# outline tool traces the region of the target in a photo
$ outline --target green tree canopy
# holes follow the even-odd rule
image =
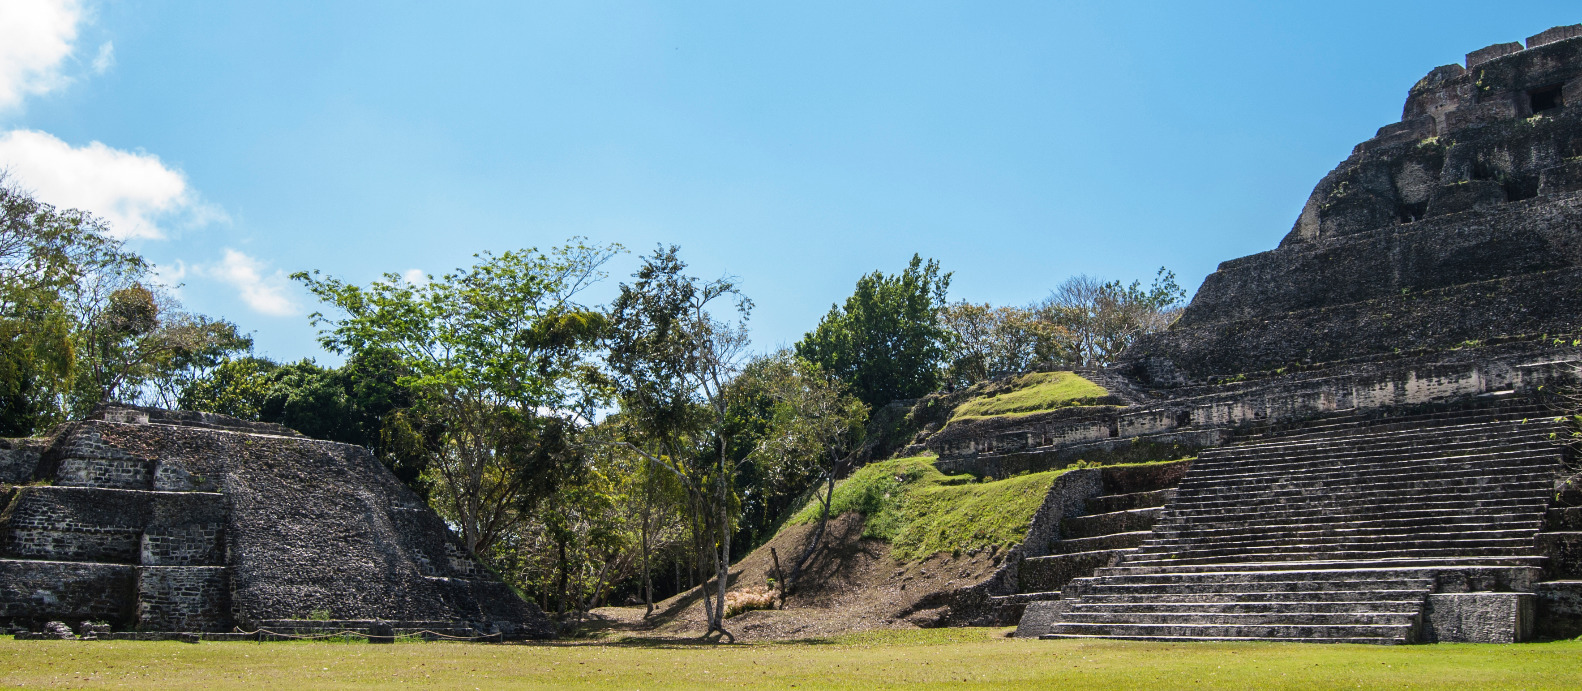
[[[365,287],[305,272],[293,275],[321,300],[337,309],[341,316],[312,315],[326,349],[355,356],[380,352],[398,358],[405,371],[396,381],[412,395],[412,406],[387,416],[382,441],[387,452],[420,461],[432,482],[437,508],[456,524],[469,551],[482,555],[523,520],[529,508],[577,465],[574,419],[590,417],[608,388],[593,354],[608,322],[602,314],[575,302],[580,292],[604,276],[601,268],[620,248],[576,243],[541,253],[534,250],[479,255],[478,264],[424,282],[412,283],[393,273]]]
[[[854,395],[871,407],[884,406],[892,400],[918,398],[939,388],[948,335],[940,320],[952,274],[941,272],[938,262],[915,255],[901,274],[889,275],[876,271],[859,279],[854,293],[842,306],[834,305],[818,326],[795,345],[796,354],[846,382]]]

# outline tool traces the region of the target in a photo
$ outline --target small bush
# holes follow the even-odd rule
[[[729,618],[748,611],[764,609],[775,609],[782,593],[777,589],[773,589],[763,586],[750,586],[743,589],[726,593],[725,601],[725,617]]]

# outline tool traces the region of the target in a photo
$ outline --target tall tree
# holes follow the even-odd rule
[[[411,393],[412,405],[387,417],[383,440],[389,452],[420,459],[433,481],[435,506],[457,525],[467,549],[481,556],[524,520],[529,508],[577,468],[576,420],[589,418],[604,396],[604,381],[593,355],[607,322],[601,313],[575,302],[579,294],[603,276],[602,267],[620,248],[576,243],[542,253],[535,250],[479,255],[479,264],[418,284],[392,273],[366,287],[304,272],[293,275],[321,300],[339,310],[340,316],[312,315],[321,330],[321,344],[334,352],[352,354],[388,353],[398,358],[407,371],[397,382]]]
[[[728,277],[707,282],[687,275],[677,247],[671,246],[646,257],[631,283],[623,284],[612,306],[608,362],[615,379],[626,424],[636,434],[619,442],[678,479],[690,500],[694,547],[700,563],[713,572],[715,590],[704,597],[708,637],[734,638],[723,625],[734,524],[739,508],[735,493],[726,386],[739,370],[747,340],[745,322],[753,305]],[[715,316],[721,310],[735,311],[735,318]]]
[[[1055,289],[1047,299],[1035,308],[1040,318],[1061,327],[1068,335],[1075,365],[1096,366],[1110,363],[1128,346],[1140,336],[1166,329],[1179,314],[1186,293],[1176,282],[1174,273],[1161,266],[1150,286],[1144,288],[1139,280],[1126,285],[1118,281],[1104,282],[1085,275],[1070,278]]]
[[[239,333],[234,324],[182,311],[177,301],[150,280],[148,263],[114,238],[105,222],[79,210],[60,210],[40,202],[0,175],[0,427],[7,435],[25,435],[74,416],[81,416],[105,401],[161,402],[160,392],[169,392],[169,384],[220,356],[250,348],[250,339]]]
[[[876,271],[859,279],[854,293],[842,306],[834,305],[818,326],[795,345],[796,354],[842,379],[857,397],[869,406],[883,406],[894,400],[920,397],[939,388],[948,335],[940,320],[952,274],[941,272],[938,262],[915,255],[901,274],[889,275]]]
[[[784,579],[783,590],[790,593],[805,566],[821,545],[830,516],[830,508],[836,480],[850,470],[853,451],[862,439],[869,408],[847,392],[840,381],[817,366],[787,351],[782,351],[761,360],[754,373],[773,403],[769,422],[751,456],[767,480],[765,489],[779,490],[783,494],[799,494],[811,486],[823,485],[822,491],[813,493],[821,508],[819,525]]]

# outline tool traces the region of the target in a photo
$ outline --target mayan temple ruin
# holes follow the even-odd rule
[[[222,416],[109,406],[85,421],[67,424],[48,438],[0,441],[0,481],[7,483],[0,515],[0,622],[19,632],[38,631],[46,622],[99,622],[111,628],[97,637],[135,637],[176,631],[218,639],[262,630],[288,635],[327,631],[353,631],[376,637],[415,634],[498,640],[548,636],[552,631],[542,613],[473,561],[439,516],[362,447],[308,439],[278,425],[246,422]]]
[[[1221,263],[1171,329],[1133,345],[1118,368],[1083,373],[1118,397],[1116,405],[1074,408],[941,433],[928,440],[944,469],[995,477],[1098,458],[1195,457],[1145,474],[1087,468],[1062,475],[1036,520],[1015,573],[996,580],[984,603],[1000,623],[1018,623],[1020,636],[1204,640],[1272,639],[1393,643],[1448,641],[1509,642],[1582,633],[1582,507],[1558,392],[1576,382],[1582,327],[1582,24],[1471,52],[1463,64],[1436,67],[1409,90],[1401,121],[1383,127],[1319,182],[1291,231],[1274,250]]]

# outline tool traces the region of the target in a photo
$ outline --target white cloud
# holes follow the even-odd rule
[[[29,94],[41,94],[61,87],[71,81],[58,70],[61,64],[72,52],[82,14],[81,4],[76,0],[0,0],[0,111],[17,107]]]
[[[418,286],[425,285],[428,281],[427,274],[422,270],[418,268],[412,268],[402,273],[402,279],[413,285]]]
[[[115,65],[114,47],[112,42],[107,41],[100,46],[92,63],[92,69],[95,74],[103,74]]]
[[[200,202],[181,172],[166,166],[156,155],[118,150],[96,141],[82,147],[73,147],[50,134],[31,130],[14,130],[0,135],[0,169],[8,172],[14,182],[35,193],[38,199],[59,207],[81,209],[94,213],[109,222],[111,234],[123,238],[162,238],[165,234],[160,222],[178,221],[186,225],[201,226],[225,218],[223,211]]]
[[[225,283],[237,289],[240,297],[253,310],[272,316],[291,316],[298,313],[298,307],[287,294],[288,280],[283,271],[277,270],[266,275],[267,268],[257,259],[234,249],[226,249],[222,261],[211,265],[194,267],[194,272]]]

